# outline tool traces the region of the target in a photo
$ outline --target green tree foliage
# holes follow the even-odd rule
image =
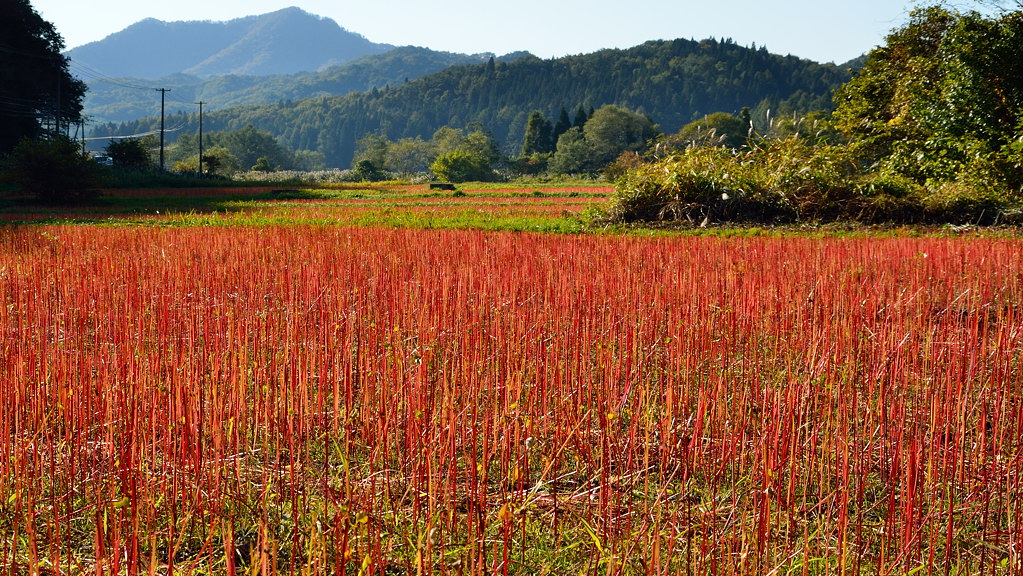
[[[660,133],[656,125],[647,116],[613,105],[606,105],[590,114],[582,112],[588,119],[583,127],[574,126],[561,135],[549,164],[550,170],[557,173],[577,174],[598,172],[626,152],[645,152]]]
[[[86,89],[85,84],[73,78],[69,71],[69,61],[62,53],[64,41],[52,24],[42,19],[27,0],[4,0],[0,5],[0,154],[8,152],[25,137],[38,137],[45,131],[63,133],[67,126],[81,119],[82,102]]]
[[[128,139],[112,140],[105,149],[106,155],[112,159],[115,166],[131,170],[146,170],[154,167],[154,163],[150,154],[150,148],[146,141],[134,138]]]
[[[458,183],[472,181],[486,181],[492,178],[493,171],[487,159],[466,149],[455,149],[441,155],[431,164],[430,169],[439,180],[452,183]]]
[[[771,117],[765,112],[767,134],[756,134],[751,146],[736,151],[719,146],[697,146],[624,170],[616,185],[617,193],[609,214],[620,221],[672,218],[703,222],[723,220],[784,221],[941,222],[978,224],[1023,221],[1023,11],[1003,12],[992,18],[973,12],[961,13],[939,5],[916,9],[905,26],[889,35],[885,44],[871,53],[862,71],[839,91],[833,121],[816,114]],[[836,126],[847,140],[836,145],[831,126]]]
[[[569,118],[567,110],[563,107],[561,107],[558,118],[553,128],[551,141],[555,145],[562,134],[564,134],[568,129],[572,127],[572,124]]]
[[[717,112],[683,126],[677,133],[667,137],[668,144],[674,148],[681,149],[693,146],[721,146],[729,148],[739,148],[746,145],[748,138],[752,135],[750,121],[728,113]]]
[[[831,107],[831,91],[849,78],[849,73],[841,68],[736,45],[730,41],[654,41],[626,50],[604,50],[591,54],[548,60],[526,57],[510,62],[497,61],[489,71],[487,64],[457,66],[389,88],[340,96],[330,96],[209,112],[206,118],[210,130],[237,130],[249,124],[277,135],[282,146],[323,152],[329,166],[351,167],[358,141],[369,133],[384,135],[391,140],[420,137],[427,141],[442,126],[467,126],[474,121],[484,125],[505,152],[519,153],[530,111],[539,110],[549,118],[557,114],[564,102],[587,103],[582,109],[588,121],[591,103],[644,111],[666,131],[677,131],[681,126],[715,111],[734,112],[744,107],[804,112]],[[130,123],[97,126],[95,135],[128,134],[152,130],[160,119],[149,118]],[[184,122],[189,129],[197,129],[197,115],[174,116],[169,122]]]
[[[261,158],[265,159],[265,164],[272,167],[288,169],[294,165],[294,160],[289,150],[278,143],[276,137],[267,130],[259,130],[250,124],[240,130],[212,135],[210,141],[215,145],[221,145],[230,150],[242,166],[255,166]]]
[[[492,166],[503,160],[499,144],[490,132],[480,123],[469,123],[465,130],[466,134],[465,139],[461,147],[468,150],[474,154],[485,160]]]
[[[384,167],[388,148],[392,144],[386,135],[378,133],[372,133],[364,135],[356,144],[355,155],[353,161],[353,167],[358,165],[359,162],[366,161],[377,167]]]
[[[209,176],[229,176],[239,171],[241,167],[238,159],[224,146],[213,146],[204,149],[203,158],[203,174]],[[195,154],[179,160],[174,163],[173,170],[177,172],[186,172],[197,173],[199,169],[199,156],[197,152]]]
[[[489,181],[495,177],[493,167],[501,157],[496,142],[490,134],[480,125],[471,125],[467,134],[461,130],[445,127],[435,133],[433,144],[435,158],[430,167],[435,176],[442,181],[454,183],[473,181]]]
[[[529,117],[526,128],[523,145],[521,151],[521,156],[528,156],[536,154],[544,154],[552,152],[554,148],[553,133],[553,126],[549,120],[539,111],[533,111]]]
[[[572,127],[559,138],[555,152],[550,162],[550,168],[553,172],[565,174],[579,174],[593,172],[599,168],[593,160],[596,155],[592,146],[586,138],[581,127]]]
[[[432,145],[421,138],[403,138],[388,146],[385,158],[384,167],[388,170],[396,173],[402,178],[407,178],[415,174],[428,170],[432,156]]]
[[[273,166],[268,158],[264,156],[265,157],[259,157],[256,161],[256,163],[251,167],[251,171],[268,173],[275,171]]]
[[[88,199],[95,195],[95,189],[100,183],[100,169],[76,143],[64,136],[55,136],[45,140],[25,138],[13,149],[3,165],[4,177],[41,202],[58,204],[75,202]]]
[[[1017,189],[1023,182],[1023,173],[1012,157],[1012,145],[1023,137],[1023,23],[1023,11],[1006,12],[995,18],[987,18],[976,12],[959,13],[939,5],[914,10],[908,24],[888,35],[885,44],[871,52],[863,70],[837,93],[836,124],[862,157],[876,169],[906,176],[922,183],[965,181],[973,185],[1002,181]]]
[[[647,116],[613,105],[605,105],[591,114],[583,127],[584,135],[592,150],[592,162],[599,166],[607,165],[624,152],[629,151],[641,152],[646,150],[651,141],[660,134],[658,127]]]
[[[579,105],[574,117],[573,126],[575,127],[582,128],[586,123],[589,117],[585,109],[582,105]]]
[[[325,157],[321,152],[309,150],[297,150],[293,152],[294,160],[294,169],[306,171],[318,171],[327,169]]]
[[[465,135],[463,130],[448,126],[443,126],[435,131],[431,139],[432,151],[432,156],[436,158],[463,147],[465,143]]]
[[[357,162],[353,170],[355,176],[359,181],[368,182],[376,182],[386,179],[386,175],[382,168],[373,163],[373,161],[368,159],[364,159]]]
[[[227,151],[232,160],[228,161],[226,155],[221,154],[220,169],[208,172],[223,175],[231,174],[228,170],[253,169],[259,164],[261,170],[293,169],[300,167],[295,154],[280,144],[270,132],[256,129],[250,124],[239,130],[204,134],[204,145],[206,149],[221,148]],[[193,159],[197,171],[198,165],[199,142],[195,134],[186,134],[179,137],[170,153],[171,162],[177,162],[175,169],[180,165],[184,171],[195,171],[190,166]],[[315,164],[321,162],[319,154],[313,153],[315,157],[303,156]]]

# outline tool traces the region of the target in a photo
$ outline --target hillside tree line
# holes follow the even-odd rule
[[[352,166],[358,142],[368,134],[379,134],[395,142],[408,137],[428,140],[443,126],[462,130],[474,123],[482,126],[499,144],[504,155],[515,156],[520,152],[530,114],[537,110],[556,124],[562,107],[569,106],[569,116],[580,103],[587,111],[611,104],[649,117],[668,133],[717,110],[735,112],[747,106],[760,113],[767,110],[807,112],[830,107],[832,91],[851,77],[847,68],[769,53],[765,48],[742,47],[729,40],[656,40],[628,50],[604,50],[591,54],[548,60],[526,56],[510,62],[496,61],[451,67],[400,85],[341,96],[327,96],[255,106],[243,106],[207,113],[205,120],[209,131],[236,131],[249,125],[276,135],[285,148],[321,152],[328,167],[346,168]],[[143,133],[158,129],[159,118],[149,117],[126,123],[98,125],[92,132],[97,136]],[[182,126],[181,133],[197,132],[198,114],[183,110],[167,120],[168,125]]]

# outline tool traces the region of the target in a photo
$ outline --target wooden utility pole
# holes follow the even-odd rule
[[[203,168],[203,155],[204,151],[203,142],[203,106],[204,102],[199,101],[199,160],[198,164],[200,177],[204,175]]]
[[[160,88],[155,90],[161,92],[161,112],[160,135],[160,166],[161,172],[165,170],[165,122],[165,98],[166,92],[171,91],[171,89]]]

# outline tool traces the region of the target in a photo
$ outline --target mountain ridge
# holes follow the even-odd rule
[[[139,78],[95,79],[91,81],[84,102],[86,115],[94,122],[125,122],[153,114],[160,101],[148,89],[169,88],[172,102],[183,103],[203,101],[211,111],[232,106],[269,104],[273,102],[331,95],[340,95],[397,85],[452,66],[485,62],[492,54],[461,54],[435,51],[425,48],[403,46],[382,53],[363,56],[342,64],[318,71],[265,76],[225,75],[202,78],[191,74],[180,73],[153,80]],[[529,53],[516,53],[497,58],[503,62],[523,57]]]
[[[297,7],[290,7],[273,12],[222,21],[163,21],[148,17],[99,41],[88,43],[68,51],[67,55],[76,61],[109,77],[155,79],[181,73],[204,77],[227,75],[271,75],[320,70],[368,55],[382,53],[395,47],[391,45],[374,43],[356,33],[348,31],[332,20],[309,13]]]

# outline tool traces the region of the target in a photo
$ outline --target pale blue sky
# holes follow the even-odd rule
[[[794,55],[823,62],[843,63],[881,43],[886,33],[904,23],[914,0],[615,0],[566,1],[550,0],[514,0],[503,2],[484,2],[468,0],[191,0],[98,0],[32,0],[32,4],[45,19],[55,24],[70,48],[101,39],[149,16],[166,21],[189,20],[225,20],[297,6],[313,14],[331,18],[345,28],[380,43],[422,46],[437,50],[465,53],[493,52],[499,55],[525,49],[542,58],[593,52],[601,48],[628,48],[648,40],[686,38],[730,38],[743,45],[766,46],[771,52]]]

